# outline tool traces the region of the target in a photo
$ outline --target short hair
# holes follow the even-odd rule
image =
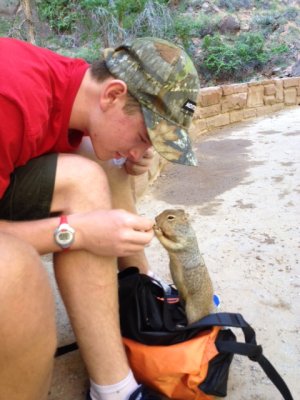
[[[105,59],[100,59],[93,62],[90,67],[92,78],[99,82],[102,82],[110,77],[112,77],[112,75],[108,69],[104,60]]]
[[[92,78],[96,80],[98,82],[102,82],[109,78],[114,76],[110,73],[110,72],[107,67],[104,59],[100,59],[93,62],[90,67],[91,74]],[[128,91],[127,96],[127,100],[125,105],[123,109],[126,114],[128,115],[132,115],[142,110],[139,102],[137,101],[135,97],[131,95]]]

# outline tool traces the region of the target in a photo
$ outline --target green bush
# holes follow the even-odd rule
[[[175,35],[180,38],[184,47],[188,50],[190,46],[192,37],[201,38],[205,36],[214,32],[216,28],[219,18],[209,16],[202,14],[196,18],[191,16],[176,15],[174,19],[174,27]]]
[[[192,36],[196,36],[199,25],[195,18],[186,16],[175,16],[174,23],[175,34],[180,38],[186,48],[187,46],[188,48],[190,39]]]
[[[245,33],[238,36],[234,42],[225,41],[220,35],[208,36],[205,37],[202,45],[203,55],[203,65],[210,73],[218,78],[237,77],[241,77],[245,72],[249,73],[260,69],[275,56],[282,54],[287,51],[287,46],[283,44],[274,46],[270,49],[266,49],[264,43],[265,43],[263,35],[259,33]]]
[[[37,2],[37,6],[41,19],[48,22],[50,26],[56,33],[67,32],[72,31],[74,24],[78,17],[76,10],[72,4],[67,0],[41,0]]]
[[[52,48],[66,50],[73,54],[89,59],[96,58],[100,48],[116,46],[128,38],[147,36],[155,36],[165,38],[175,43],[181,44],[194,60],[200,71],[206,79],[214,84],[216,79],[221,80],[247,80],[256,71],[263,71],[263,68],[288,63],[286,53],[291,58],[292,51],[299,49],[298,43],[292,36],[299,37],[298,29],[300,18],[300,9],[295,6],[284,6],[280,0],[215,0],[211,2],[232,12],[242,9],[256,8],[252,15],[250,27],[255,33],[242,33],[228,36],[217,34],[222,13],[204,12],[200,8],[205,2],[204,0],[180,1],[176,6],[170,7],[171,0],[36,0],[36,5],[42,20],[46,21],[52,29],[52,35],[48,35],[47,40],[53,40]],[[288,48],[286,44],[280,42],[282,30],[286,29],[287,21],[292,21],[291,25],[284,35],[284,40],[288,43],[293,43],[293,47]],[[197,11],[196,15],[191,13],[190,7],[194,7]]]
[[[114,17],[118,22],[121,28],[131,28],[137,15],[143,11],[148,1],[149,0],[116,0],[112,1],[106,0],[84,0],[73,2],[68,1],[70,0],[38,0],[37,3],[38,9],[42,20],[47,21],[52,29],[57,33],[71,33],[75,27],[75,23],[80,23],[85,14],[88,14],[100,9],[104,9]],[[154,2],[161,5],[165,5],[168,0],[155,0]]]

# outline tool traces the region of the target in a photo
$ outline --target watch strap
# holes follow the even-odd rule
[[[66,215],[61,215],[60,218],[59,226],[60,225],[64,223],[68,224],[68,220]]]

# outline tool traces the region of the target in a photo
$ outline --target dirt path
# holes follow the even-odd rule
[[[299,109],[292,109],[252,122],[236,125],[204,138],[197,143],[196,150],[200,164],[198,168],[189,168],[169,164],[161,176],[140,203],[139,208],[141,213],[151,217],[167,208],[183,208],[189,212],[198,237],[199,245],[215,283],[215,289],[222,299],[222,311],[240,312],[256,330],[258,343],[262,344],[266,355],[286,380],[296,399],[300,397],[300,342],[299,338],[300,322],[300,122]],[[233,400],[276,400],[281,398],[257,365],[241,357],[235,357],[231,372],[228,399]],[[156,239],[147,250],[150,263],[159,275],[169,278],[166,255]]]

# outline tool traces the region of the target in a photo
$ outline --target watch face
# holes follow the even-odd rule
[[[62,244],[70,244],[70,240],[71,242],[73,238],[73,236],[70,232],[66,231],[62,231],[58,233],[58,241]]]
[[[73,242],[75,238],[75,231],[68,223],[64,222],[65,223],[61,223],[59,227],[55,230],[54,235],[55,240],[58,245],[64,249],[68,249]]]
[[[57,244],[63,248],[69,248],[72,243],[73,243],[74,239],[74,231],[69,228],[69,230],[65,229],[63,229],[56,231],[55,238]]]

